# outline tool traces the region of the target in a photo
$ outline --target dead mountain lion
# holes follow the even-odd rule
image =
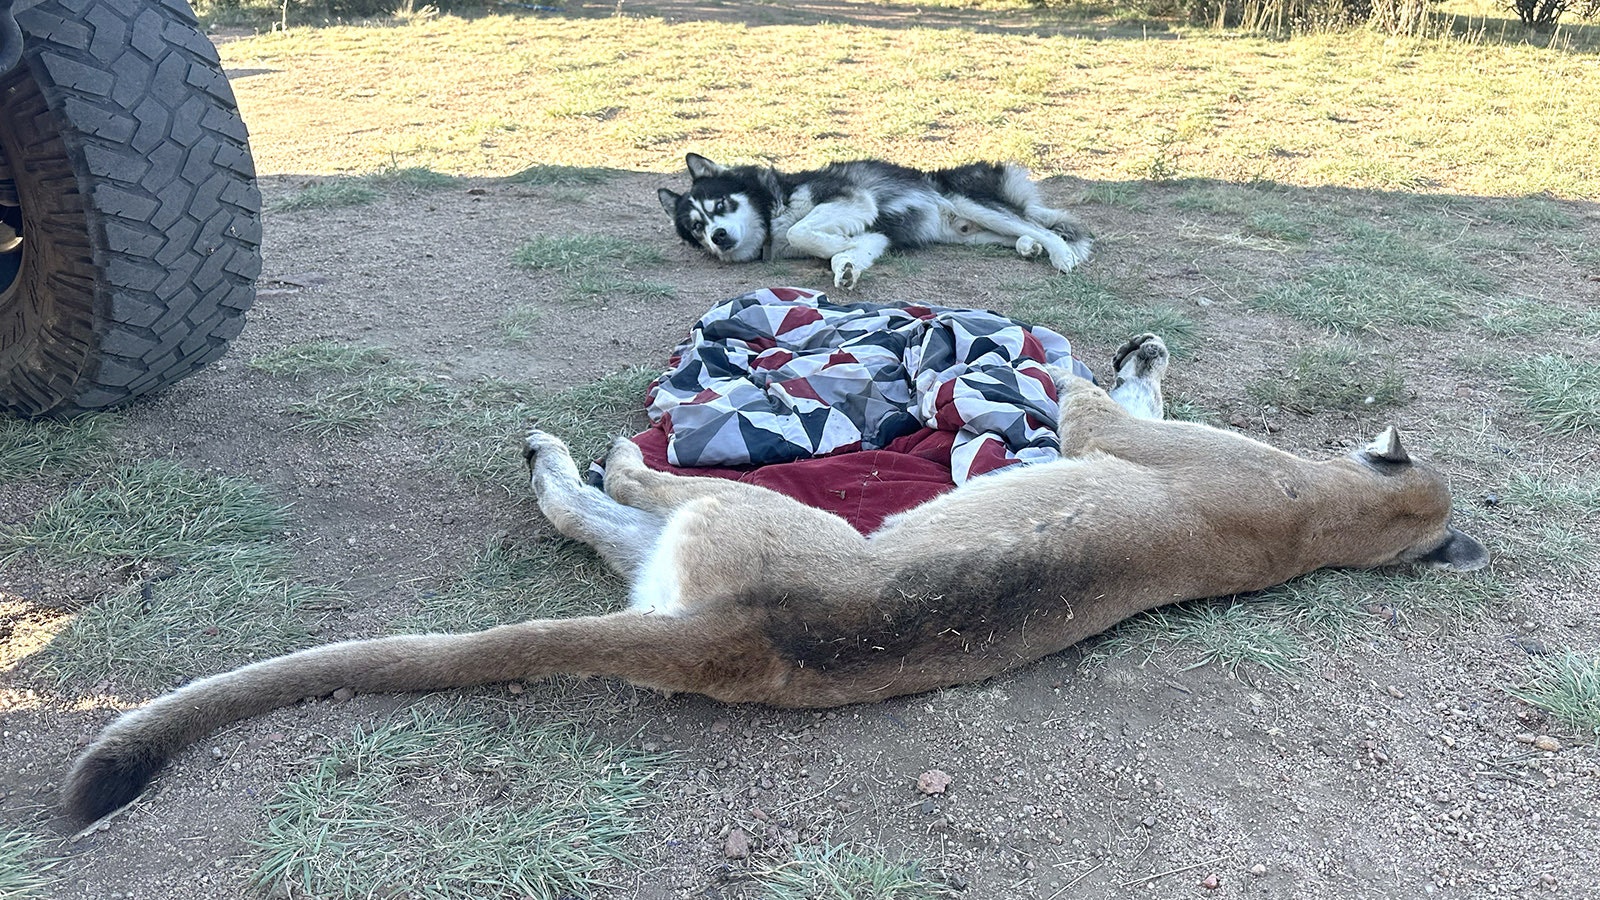
[[[1409,562],[1469,571],[1488,562],[1483,546],[1448,525],[1452,504],[1443,478],[1408,458],[1393,428],[1350,457],[1310,462],[1231,432],[1196,424],[1135,418],[1094,384],[1059,372],[1062,459],[989,474],[890,520],[866,538],[843,520],[760,487],[707,477],[682,477],[647,469],[635,445],[619,440],[608,455],[604,493],[584,485],[564,443],[537,429],[526,439],[532,486],[542,512],[563,535],[589,544],[633,583],[628,609],[607,615],[523,622],[468,634],[399,636],[312,648],[193,682],[115,720],[78,760],[64,787],[64,806],[79,819],[96,819],[133,799],[173,753],[228,723],[343,688],[366,692],[438,690],[563,673],[615,676],[658,689],[700,692],[723,701],[813,708],[870,701],[988,678],[1064,648],[1143,610],[1178,601],[1257,590],[1324,566],[1369,567]],[[1121,362],[1117,390],[1151,394],[1166,360],[1165,348],[1148,335]]]

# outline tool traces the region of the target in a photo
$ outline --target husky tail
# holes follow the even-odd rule
[[[637,683],[676,690],[705,690],[708,671],[720,669],[716,661],[734,662],[741,648],[735,636],[686,618],[653,617],[623,612],[602,616],[533,621],[464,634],[412,635],[342,642],[296,652],[195,681],[113,721],[76,761],[62,788],[65,812],[81,821],[94,821],[134,799],[174,754],[222,726],[344,688],[360,692],[408,692],[457,688],[561,673],[621,676]]]

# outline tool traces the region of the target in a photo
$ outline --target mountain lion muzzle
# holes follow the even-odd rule
[[[565,673],[611,676],[663,690],[699,692],[722,701],[823,708],[870,701],[984,679],[1015,669],[1160,604],[1259,590],[1322,567],[1370,567],[1412,563],[1466,571],[1488,563],[1483,546],[1450,526],[1451,498],[1442,477],[1410,459],[1392,428],[1349,457],[1311,462],[1231,432],[1197,424],[1136,417],[1091,382],[1059,373],[1061,459],[988,474],[893,518],[865,537],[844,520],[763,488],[709,477],[684,477],[647,469],[633,443],[617,441],[607,459],[604,493],[584,485],[564,443],[536,429],[525,442],[532,486],[543,514],[564,536],[587,543],[632,583],[629,607],[606,615],[505,625],[476,633],[395,636],[312,648],[199,680],[116,719],[78,759],[63,788],[64,807],[79,820],[96,819],[132,800],[173,754],[223,725],[343,688],[364,692],[429,691]],[[1114,389],[1135,411],[1159,413],[1159,377],[1166,364],[1165,346],[1148,334],[1124,348]]]

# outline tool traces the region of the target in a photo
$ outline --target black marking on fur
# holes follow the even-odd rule
[[[80,761],[73,773],[63,805],[70,815],[80,822],[92,822],[122,807],[136,798],[164,765],[166,759],[145,753],[120,754],[113,750],[99,750]]]
[[[1085,558],[1066,559],[984,552],[955,555],[933,563],[920,563],[896,573],[888,588],[876,598],[855,598],[839,607],[792,597],[768,606],[768,639],[780,655],[800,666],[839,675],[851,674],[882,665],[895,666],[912,654],[990,653],[996,640],[1018,640],[1030,628],[1047,629],[1069,620],[1091,584],[1111,575],[1104,562],[1098,564]]]

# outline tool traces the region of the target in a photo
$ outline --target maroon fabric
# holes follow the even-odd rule
[[[843,517],[864,534],[875,531],[885,518],[934,498],[952,488],[950,455],[955,433],[924,428],[891,442],[884,450],[837,453],[833,455],[754,467],[674,467],[666,462],[667,434],[661,422],[633,438],[651,468],[681,475],[720,477],[758,485]]]

